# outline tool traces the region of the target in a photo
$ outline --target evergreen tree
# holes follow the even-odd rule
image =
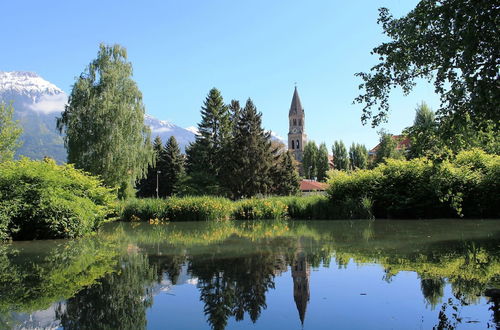
[[[368,153],[367,149],[364,145],[355,143],[352,143],[349,152],[350,165],[352,170],[361,169],[366,169],[368,165]]]
[[[272,160],[270,134],[261,127],[261,113],[258,112],[251,99],[248,99],[245,106],[241,111],[233,134],[232,147],[232,158],[225,160],[231,164],[230,177],[232,179],[225,182],[231,193],[234,198],[247,197],[255,196],[257,194],[265,194],[270,192],[272,184],[271,173]]]
[[[14,156],[15,152],[20,146],[19,138],[22,133],[22,128],[18,125],[17,121],[13,121],[13,116],[14,108],[10,105],[0,102],[0,163],[8,160],[12,160]]]
[[[314,179],[317,175],[317,165],[316,160],[317,162],[318,147],[314,141],[308,141],[304,147],[303,158],[302,164],[305,177],[308,179]]]
[[[163,156],[163,144],[161,138],[158,136],[156,136],[153,142],[154,159],[152,163],[148,167],[147,175],[142,179],[139,182],[137,186],[137,195],[140,197],[156,197],[157,179],[159,183],[163,181],[162,179],[163,173],[157,173],[162,162]]]
[[[179,146],[174,136],[171,136],[167,142],[164,149],[164,155],[165,163],[164,167],[162,171],[164,180],[162,183],[162,187],[164,187],[164,192],[166,196],[170,196],[175,193],[175,189],[184,173],[184,159],[180,151]]]
[[[150,142],[150,130],[144,123],[145,110],[142,101],[142,94],[132,79],[132,65],[127,60],[126,50],[118,45],[109,46],[101,44],[97,57],[89,65],[76,81],[73,87],[65,110],[57,121],[58,130],[65,132],[65,145],[68,151],[68,163],[74,163],[76,167],[101,177],[106,185],[113,187],[119,187],[119,196],[123,198],[131,194],[133,183],[147,173],[148,165],[152,163],[153,153]]]
[[[230,105],[229,103],[228,107],[230,114],[230,119],[233,128],[235,127],[240,113],[241,112],[241,108],[240,104],[238,100],[231,100]]]
[[[316,162],[317,172],[317,180],[322,182],[326,180],[327,176],[327,173],[329,169],[328,150],[326,145],[325,143],[321,143],[318,150]]]
[[[338,141],[335,141],[333,146],[332,148],[334,167],[337,170],[348,170],[349,168],[349,160],[347,150],[342,140]]]
[[[227,144],[231,136],[231,116],[228,108],[224,103],[221,93],[215,87],[209,91],[201,110],[202,119],[198,127],[200,135],[196,136],[196,141],[188,147],[186,151],[187,157],[187,168],[189,177],[186,180],[186,184],[191,185],[193,189],[191,191],[198,193],[216,193],[220,191],[220,183],[221,170],[225,165],[227,153]]]
[[[294,163],[294,159],[291,152],[287,151],[279,154],[277,158],[278,162],[273,169],[273,193],[281,196],[296,195],[299,191],[299,183],[300,179],[297,167]]]

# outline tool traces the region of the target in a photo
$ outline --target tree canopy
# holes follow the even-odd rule
[[[16,121],[13,120],[13,115],[14,109],[11,103],[9,106],[2,102],[0,102],[0,163],[9,160],[13,159],[15,152],[20,145],[19,138],[22,133],[22,130]]]
[[[342,140],[338,141],[335,141],[332,147],[333,160],[334,164],[334,168],[338,170],[348,170],[350,165],[349,163],[349,159],[347,150]]]
[[[364,82],[359,86],[363,93],[355,98],[355,102],[363,104],[362,123],[370,121],[373,127],[387,120],[390,91],[396,87],[401,87],[405,95],[409,94],[420,78],[434,83],[435,92],[440,95],[441,105],[436,112],[446,134],[453,134],[457,127],[473,126],[476,130],[486,128],[490,130],[492,124],[497,132],[500,119],[500,90],[499,75],[500,34],[498,30],[500,23],[500,6],[498,1],[486,0],[421,0],[414,9],[402,18],[394,18],[386,7],[379,9],[378,23],[382,25],[383,31],[391,40],[374,48],[372,53],[378,56],[380,62],[371,68],[369,73],[356,73]]]
[[[314,179],[317,175],[317,165],[318,151],[319,153],[318,147],[314,141],[308,141],[304,147],[303,159],[302,164],[304,175],[307,179]]]
[[[65,132],[65,145],[68,151],[68,162],[92,174],[100,176],[106,185],[113,187],[119,187],[120,196],[130,195],[132,187],[136,180],[144,176],[153,158],[153,153],[150,141],[150,130],[144,123],[145,110],[142,100],[142,94],[132,78],[132,65],[127,60],[126,49],[116,44],[112,46],[101,44],[97,56],[76,80],[64,111],[57,121],[58,130]]]

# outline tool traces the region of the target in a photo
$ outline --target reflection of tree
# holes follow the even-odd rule
[[[427,303],[434,309],[435,306],[441,302],[443,295],[443,291],[445,284],[445,279],[438,277],[436,278],[429,278],[421,279],[421,290],[424,297]]]
[[[148,257],[150,265],[154,265],[157,271],[157,281],[160,282],[163,280],[164,274],[166,274],[173,285],[177,284],[177,281],[180,274],[182,265],[185,263],[186,257],[183,255],[149,255]]]
[[[152,295],[149,287],[155,278],[155,270],[149,266],[147,258],[143,255],[135,254],[121,258],[121,270],[117,273],[109,274],[102,278],[95,284],[86,288],[68,300],[64,306],[60,305],[56,315],[65,329],[141,329],[146,327],[146,308],[152,305]]]
[[[251,320],[255,322],[259,318],[261,311],[267,307],[265,295],[269,288],[274,288],[275,261],[277,257],[268,252],[242,257],[215,259],[204,257],[193,257],[189,269],[192,275],[198,277],[201,299],[205,304],[204,311],[212,328],[217,330],[224,329],[229,318],[234,316],[237,321],[243,320],[245,312],[249,314]]]
[[[447,302],[443,304],[440,311],[438,315],[438,324],[432,328],[438,330],[449,330],[456,329],[457,325],[462,322],[462,318],[460,317],[459,304],[455,302],[450,297]]]
[[[490,296],[490,301],[491,305],[489,309],[492,311],[492,320],[496,326],[497,329],[500,329],[500,295],[496,295],[491,297]]]
[[[24,245],[22,250],[0,248],[0,310],[10,309],[14,311],[27,313],[48,308],[53,303],[72,296],[86,286],[90,285],[103,276],[114,271],[118,262],[119,247],[112,239],[100,240],[88,238],[78,240],[64,241],[48,241]]]

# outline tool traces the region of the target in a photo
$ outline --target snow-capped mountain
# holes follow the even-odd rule
[[[195,140],[195,134],[192,130],[182,128],[176,125],[164,120],[160,120],[146,114],[144,122],[151,128],[151,135],[153,140],[158,135],[162,140],[165,144],[169,137],[173,135],[176,139],[182,152],[188,144]]]
[[[44,79],[35,73],[18,71],[12,72],[0,72],[0,101],[8,103],[12,102],[14,109],[14,118],[20,121],[23,131],[22,139],[23,145],[17,152],[17,156],[25,156],[35,159],[41,159],[45,156],[49,156],[60,162],[66,162],[67,154],[63,144],[63,138],[56,129],[56,119],[64,109],[68,97],[66,93],[55,85]],[[145,124],[151,127],[152,139],[158,134],[165,143],[170,136],[175,136],[182,151],[191,142],[195,140],[195,133],[166,121],[160,120],[145,114]]]
[[[40,159],[45,156],[49,156],[63,163],[66,159],[66,151],[63,145],[63,139],[56,129],[56,117],[64,110],[64,106],[67,100],[67,95],[58,87],[32,72],[0,72],[0,101],[13,104],[14,110],[14,118],[18,120],[23,128],[23,133],[22,137],[23,145],[17,150],[17,156],[23,155],[35,159]]]

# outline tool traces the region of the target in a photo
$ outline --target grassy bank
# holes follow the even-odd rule
[[[148,221],[152,222],[175,221],[233,220],[259,220],[282,219],[297,219],[301,220],[316,219],[364,219],[371,218],[370,208],[371,204],[367,199],[351,200],[333,203],[325,196],[306,196],[305,197],[297,196],[243,199],[238,201],[232,201],[225,198],[208,196],[161,199],[135,199],[124,201],[119,204],[117,212],[123,221]]]

